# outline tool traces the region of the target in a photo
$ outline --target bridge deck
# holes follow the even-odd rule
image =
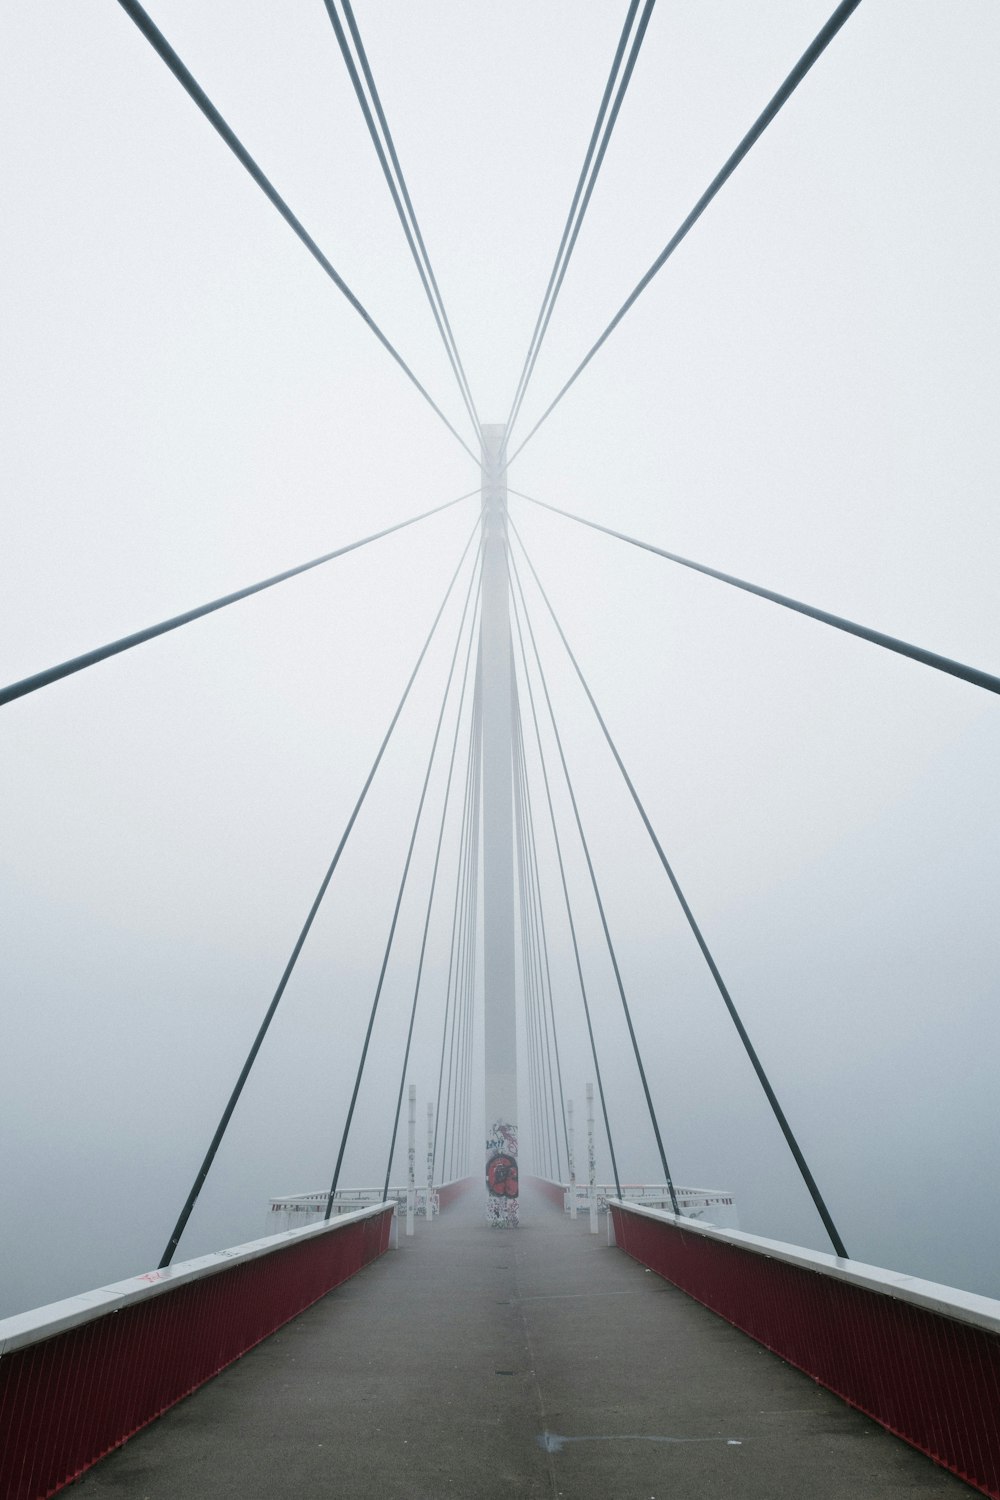
[[[900,1442],[588,1231],[586,1218],[571,1224],[541,1197],[525,1191],[522,1229],[511,1234],[486,1227],[476,1193],[419,1232],[234,1365],[85,1476],[76,1492],[85,1500],[105,1495],[161,1500],[270,1500],[317,1495],[379,1500],[480,1500],[565,1496],[569,1500],[650,1500],[735,1495],[744,1500],[855,1500],[859,1497],[969,1495],[967,1487]]]

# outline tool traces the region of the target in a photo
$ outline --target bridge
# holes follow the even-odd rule
[[[262,196],[475,469],[465,493],[13,680],[0,693],[6,720],[137,661],[154,640],[192,640],[206,621],[399,534],[437,527],[449,574],[431,616],[406,637],[408,675],[378,730],[343,821],[242,1051],[229,1034],[230,1073],[189,1182],[163,1227],[159,1262],[129,1277],[0,1319],[0,1483],[4,1500],[36,1500],[76,1482],[82,1494],[246,1496],[325,1492],[354,1496],[824,1496],[1000,1494],[1000,1300],[853,1257],[814,1149],[823,1132],[769,1056],[661,825],[658,811],[557,604],[558,554],[544,562],[530,535],[531,517],[595,538],[827,633],[995,707],[1000,677],[984,667],[687,555],[519,488],[512,468],[814,71],[830,65],[861,0],[838,4],[602,331],[527,431],[520,416],[651,22],[655,0],[629,0],[528,349],[504,421],[482,421],[351,0],[326,0],[326,13],[457,389],[463,415],[453,423],[139,0],[118,0],[150,58],[163,66]],[[397,750],[418,767],[398,861],[379,868],[388,919],[367,984],[327,1182],[273,1183],[266,1235],[195,1256],[187,1247],[328,907],[335,900],[390,758]],[[661,1063],[676,1007],[661,1008],[655,1027],[637,997],[602,864],[626,814],[640,833],[649,862],[761,1101],[823,1248],[745,1230],[731,1185],[677,1175],[669,1103],[677,1055]],[[596,818],[581,793],[564,701],[571,690],[586,708],[613,785],[614,817]],[[366,1127],[387,1137],[382,1155],[357,1142]],[[414,724],[414,698],[431,681],[430,709]],[[390,1050],[379,1027],[391,1007],[399,1024]],[[197,1090],[170,1080],[184,1111]]]

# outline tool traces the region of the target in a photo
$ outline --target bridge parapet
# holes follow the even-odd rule
[[[6,1438],[0,1449],[0,1494],[7,1500],[33,1500],[54,1493],[159,1415],[388,1249],[395,1204],[382,1202],[317,1225],[309,1225],[146,1274],[0,1321],[0,1423]]]
[[[415,1216],[425,1218],[433,1218],[465,1191],[475,1179],[467,1177],[442,1183],[436,1187],[418,1186],[411,1190],[404,1186],[338,1189],[333,1199],[333,1213],[338,1216],[361,1207],[388,1202],[396,1205],[401,1213],[407,1209],[408,1192],[412,1192]],[[279,1216],[283,1229],[290,1230],[320,1219],[324,1214],[329,1195],[327,1190],[288,1195],[270,1199],[269,1213]]]
[[[863,1263],[695,1221],[632,1202],[612,1199],[609,1204],[616,1241],[621,1249],[988,1496],[1000,1496],[1000,1301]]]

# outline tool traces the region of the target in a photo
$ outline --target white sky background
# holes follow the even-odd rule
[[[994,5],[866,2],[510,473],[516,488],[955,657],[997,671],[997,13]],[[145,1268],[157,1258],[475,517],[474,502],[3,709],[2,716],[3,1254],[2,1312]],[[511,501],[516,516],[852,1254],[1000,1295],[995,1197],[1000,707],[991,696]],[[115,3],[65,7],[43,0],[3,16],[4,483],[0,679],[14,679],[474,488],[476,469],[283,224]],[[418,214],[484,421],[505,418],[626,7],[379,3],[357,12]],[[190,1254],[260,1232],[267,1196],[328,1181],[457,618],[453,612],[379,777],[181,1249]],[[676,1178],[734,1190],[744,1227],[825,1247],[822,1234],[586,707],[535,609]],[[467,438],[464,415],[320,0],[285,5],[157,0],[152,16],[344,276]],[[518,429],[524,435],[827,17],[830,3],[663,3],[657,7]],[[374,1179],[382,1163],[421,918],[419,893],[405,911],[345,1180]],[[593,917],[585,943],[624,1175],[658,1171]],[[543,842],[569,1089],[581,1107],[587,1063],[548,843]],[[413,1059],[422,1113],[438,1047],[429,1022]],[[432,944],[429,1016],[439,999],[445,923]],[[433,849],[425,829],[413,886],[420,893]]]

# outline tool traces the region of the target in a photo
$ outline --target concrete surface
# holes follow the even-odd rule
[[[125,1496],[139,1500],[279,1500],[324,1496],[358,1500],[512,1500],[554,1496],[574,1500],[676,1500],[876,1500],[880,1497],[969,1496],[965,1486],[614,1248],[589,1234],[586,1216],[572,1223],[540,1196],[524,1192],[520,1230],[488,1229],[475,1192],[376,1263],[249,1354],[85,1475],[72,1492],[83,1500]]]

